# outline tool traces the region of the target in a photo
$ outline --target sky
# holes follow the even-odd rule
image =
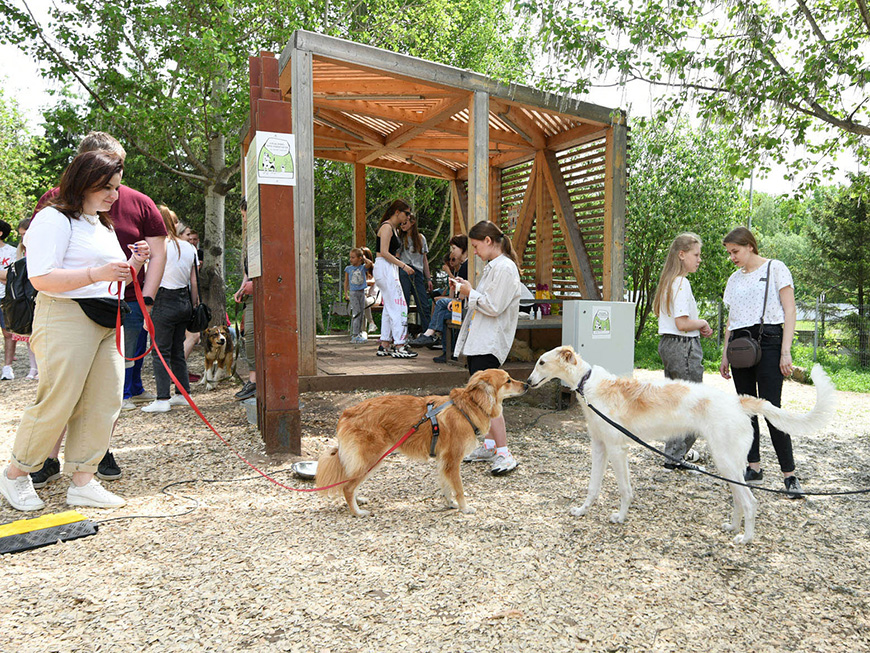
[[[37,65],[30,57],[11,45],[0,45],[0,83],[7,98],[14,98],[33,131],[38,130],[42,109],[54,103],[48,92],[50,86],[39,74]],[[587,101],[604,106],[628,109],[630,122],[632,116],[649,116],[651,108],[651,96],[647,85],[640,82],[633,82],[622,88],[602,88],[594,90],[594,95],[582,98]],[[775,166],[766,177],[754,176],[752,181],[753,190],[773,195],[788,194],[794,190],[793,184],[784,178],[785,166]],[[838,161],[839,171],[832,183],[845,183],[846,173],[858,171],[857,162],[849,155],[842,155]],[[749,180],[744,183],[744,188],[749,189]]]

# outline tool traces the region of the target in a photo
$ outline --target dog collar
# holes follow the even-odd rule
[[[592,369],[590,368],[584,375],[581,379],[578,385],[575,390],[579,394],[584,397],[584,388],[586,383],[591,375]]]

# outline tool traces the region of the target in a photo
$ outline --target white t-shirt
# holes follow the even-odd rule
[[[31,279],[51,272],[56,269],[82,269],[90,267],[99,267],[111,262],[123,262],[127,260],[113,229],[107,228],[98,221],[93,225],[83,216],[72,221],[53,207],[46,207],[35,216],[24,237],[28,275]],[[111,298],[110,282],[97,282],[70,291],[62,292],[43,292],[49,296],[68,298]],[[112,284],[113,290],[117,291],[117,286]]]
[[[676,317],[687,317],[692,320],[698,320],[698,313],[697,304],[693,295],[688,277],[678,275],[672,282],[673,310],[669,316],[664,305],[659,311],[659,334],[666,334],[691,337],[700,337],[700,330],[682,331],[676,326]]]
[[[180,289],[190,286],[191,272],[197,258],[196,248],[189,242],[182,240],[173,241],[167,237],[166,242],[166,262],[160,287],[168,289]],[[179,247],[174,246],[177,241]]]
[[[778,260],[770,260],[770,284],[768,292],[766,307],[764,303],[765,289],[767,278],[768,261],[764,261],[757,269],[748,274],[739,269],[730,276],[725,289],[723,300],[724,304],[729,307],[729,327],[730,331],[760,324],[762,309],[765,308],[763,322],[767,324],[784,324],[784,312],[779,292],[783,288],[793,286],[792,275],[784,263]]]
[[[16,248],[9,244],[0,245],[0,270],[4,269],[16,260]],[[0,298],[5,298],[6,284],[0,281]]]

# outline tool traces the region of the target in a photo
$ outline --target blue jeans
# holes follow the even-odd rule
[[[413,267],[415,273],[411,276],[403,270],[399,269],[399,278],[406,304],[410,305],[410,297],[412,293],[414,294],[418,319],[417,324],[421,327],[430,323],[430,299],[428,293],[427,283],[425,279],[423,271]]]
[[[124,336],[124,345],[125,357],[138,356],[145,352],[147,341],[147,332],[143,329],[144,323],[144,318],[138,303],[131,301],[130,306],[131,311],[123,318]],[[144,389],[141,378],[141,371],[143,363],[143,358],[133,362],[125,361],[125,375],[123,396],[125,400],[143,393]]]
[[[178,381],[185,390],[189,392],[189,383],[188,370],[184,353],[185,330],[192,313],[192,308],[188,288],[176,289],[159,288],[152,313],[155,330],[155,343]],[[155,350],[151,353],[158,401],[170,399],[171,383],[169,375]]]

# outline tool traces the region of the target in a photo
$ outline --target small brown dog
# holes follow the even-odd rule
[[[205,384],[208,391],[214,389],[220,381],[231,376],[233,363],[233,344],[231,332],[224,326],[220,325],[209,327],[205,332],[204,344],[205,354],[205,370],[199,385]]]
[[[324,492],[335,497],[341,492],[354,516],[366,516],[370,513],[359,508],[355,492],[374,470],[368,471],[376,461],[408,432],[427,412],[427,404],[431,402],[437,407],[450,399],[454,403],[437,415],[440,433],[435,451],[439,466],[441,489],[450,507],[458,507],[466,514],[475,510],[467,505],[459,472],[462,459],[476,444],[474,426],[483,434],[488,433],[491,419],[502,415],[502,399],[523,394],[527,388],[524,383],[514,380],[504,370],[492,369],[475,373],[466,386],[452,390],[449,397],[396,395],[373,398],[346,409],[339,420],[337,431],[338,446],[324,453],[318,461],[316,485],[325,486],[352,479],[348,482]],[[398,449],[412,458],[424,460],[429,457],[432,435],[432,424],[427,420]]]

